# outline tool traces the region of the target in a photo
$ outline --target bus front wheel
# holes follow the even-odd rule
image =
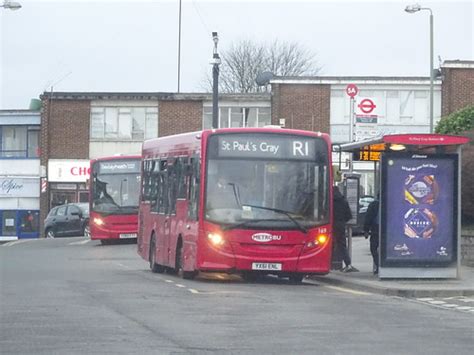
[[[182,241],[180,240],[178,244],[178,246],[176,254],[176,265],[175,269],[178,275],[179,275],[184,279],[190,280],[194,279],[197,275],[197,271],[184,271],[183,267],[184,259],[184,249],[182,245]]]
[[[292,284],[301,284],[303,280],[304,276],[305,275],[299,274],[294,274],[289,276],[289,282]]]
[[[153,235],[151,239],[149,251],[149,260],[150,268],[153,273],[162,273],[166,270],[165,269],[162,265],[157,264],[155,258],[155,236]]]

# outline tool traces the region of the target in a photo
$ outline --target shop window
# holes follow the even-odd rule
[[[16,234],[16,211],[3,211],[2,216],[2,235],[5,236],[15,236]]]
[[[27,233],[35,233],[39,232],[39,212],[37,211],[20,211],[20,234]]]

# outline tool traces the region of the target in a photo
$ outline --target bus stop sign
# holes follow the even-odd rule
[[[353,98],[357,95],[359,90],[357,86],[354,84],[348,84],[346,88],[346,94],[352,98]]]

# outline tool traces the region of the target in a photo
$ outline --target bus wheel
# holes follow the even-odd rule
[[[258,274],[251,271],[244,271],[242,274],[242,278],[247,282],[251,283],[256,282],[258,278]]]
[[[289,280],[291,284],[301,284],[304,277],[304,275],[300,274],[289,275]]]
[[[150,243],[149,254],[149,258],[150,268],[153,273],[162,273],[166,270],[165,269],[162,265],[157,264],[155,260],[155,236],[153,235]]]
[[[175,269],[176,273],[184,279],[190,280],[194,279],[197,275],[197,271],[184,271],[183,269],[184,257],[184,247],[183,249],[181,239],[178,243],[178,247],[176,253],[176,265]]]

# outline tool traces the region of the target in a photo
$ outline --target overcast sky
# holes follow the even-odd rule
[[[0,109],[28,108],[29,100],[54,87],[54,91],[108,91],[177,92],[178,0],[156,1],[78,0],[47,1],[18,0],[24,7],[16,12],[0,8]],[[202,80],[211,69],[209,62],[212,55],[211,31],[219,31],[219,49],[225,49],[233,40],[252,39],[263,41],[276,39],[297,41],[317,54],[317,60],[323,68],[321,75],[345,76],[350,75],[429,76],[429,13],[425,11],[410,15],[402,10],[412,1],[269,1],[236,1],[182,0],[181,87],[181,92],[202,91]],[[474,56],[473,0],[458,1],[419,1],[421,5],[432,9],[434,13],[435,43],[435,66],[439,58],[473,60]]]

